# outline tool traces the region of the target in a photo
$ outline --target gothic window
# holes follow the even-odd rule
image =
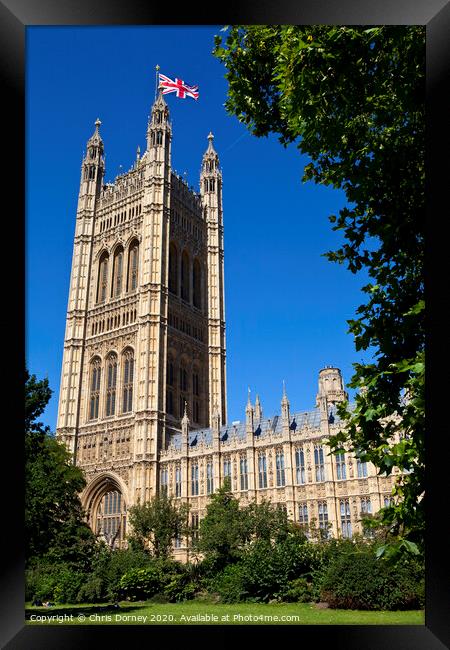
[[[267,488],[267,472],[266,455],[261,453],[258,458],[258,466],[259,484],[259,488]]]
[[[299,518],[299,524],[304,527],[308,527],[308,507],[306,503],[300,503],[298,508]]]
[[[189,303],[190,298],[189,275],[189,256],[185,250],[182,255],[181,262],[181,298]]]
[[[357,459],[357,472],[358,478],[363,478],[367,477],[367,463],[364,461],[359,460],[361,459]]]
[[[174,399],[173,392],[169,390],[167,391],[166,404],[166,409],[168,414],[171,415],[175,415],[174,410]]]
[[[315,468],[316,474],[316,481],[321,482],[325,481],[325,473],[324,464],[323,447],[321,446],[316,446],[314,449]]]
[[[276,486],[285,486],[285,475],[284,458],[284,454],[281,450],[276,453]]]
[[[200,422],[200,406],[198,400],[194,400],[193,407],[193,420],[198,423]]]
[[[193,303],[195,308],[201,309],[202,305],[201,288],[201,269],[200,262],[195,258],[193,266]]]
[[[188,391],[188,375],[186,370],[182,365],[179,370],[179,381],[180,389],[185,392]]]
[[[106,416],[114,415],[115,411],[116,394],[117,376],[117,355],[114,353],[108,356],[106,364],[106,379],[107,383],[106,390]]]
[[[370,514],[372,513],[372,509],[370,497],[362,497],[360,501],[361,501],[361,514]]]
[[[205,192],[208,192],[208,180],[206,179],[205,178],[204,185]]]
[[[169,291],[175,295],[178,295],[178,252],[176,247],[172,242],[169,248]]]
[[[346,479],[346,472],[345,455],[346,454],[342,453],[336,455],[336,475],[338,480],[345,479]]]
[[[166,469],[162,469],[160,473],[160,487],[161,495],[166,496],[168,495],[168,470]]]
[[[328,519],[327,502],[323,501],[318,503],[318,517],[319,527],[323,532],[324,537],[328,537]]]
[[[169,386],[173,387],[175,384],[175,380],[174,365],[173,361],[169,358],[167,365],[167,382]]]
[[[151,134],[151,144],[153,147],[156,143],[156,135],[154,131],[152,131]]]
[[[213,468],[213,464],[212,462],[208,462],[206,466],[207,488],[207,494],[209,494],[213,493],[214,489]]]
[[[393,505],[394,505],[394,500],[392,496],[385,495],[384,498],[384,507],[389,507]]]
[[[240,489],[243,490],[248,490],[248,469],[247,458],[243,456],[240,459]]]
[[[124,413],[132,411],[133,395],[134,360],[134,354],[131,349],[127,349],[124,353],[123,358],[123,365],[124,369],[123,374],[123,395],[122,412]]]
[[[91,368],[91,380],[90,403],[90,410],[89,419],[97,419],[99,415],[100,384],[101,376],[101,360],[97,357],[92,361]]]
[[[305,469],[305,462],[304,453],[303,449],[296,449],[295,453],[296,471],[296,483],[300,485],[301,484],[305,484],[306,480]]]
[[[197,370],[193,373],[192,379],[193,377],[193,393],[196,397],[200,395],[200,389],[199,374]]]
[[[107,294],[108,265],[109,257],[106,252],[101,255],[99,266],[98,286],[97,297],[97,302],[101,303],[105,302]]]
[[[156,144],[158,145],[162,145],[163,141],[163,135],[162,131],[157,131],[156,140]]]
[[[191,515],[192,540],[193,539],[198,539],[199,533],[199,515],[196,513]]]
[[[136,241],[130,245],[129,252],[128,278],[128,291],[133,291],[137,288],[138,274],[138,262],[139,246]]]
[[[96,517],[97,521],[96,530],[97,534],[104,536],[111,547],[115,546],[125,539],[126,527],[126,506],[121,494],[118,490],[112,490],[105,493],[98,507]]]
[[[342,537],[347,538],[351,538],[352,536],[351,518],[350,513],[350,505],[348,499],[340,500],[340,507],[341,527]]]
[[[113,287],[112,296],[116,297],[120,296],[122,290],[123,272],[123,248],[120,247],[116,250],[114,255],[113,270]]]
[[[210,192],[214,192],[215,190],[215,179],[213,178],[211,178],[209,182],[209,188]]]
[[[225,459],[223,462],[223,474],[224,478],[228,476],[231,480],[231,460],[229,459]]]
[[[177,497],[181,497],[182,485],[182,478],[181,467],[176,467],[175,474],[175,496]]]
[[[196,497],[199,493],[198,467],[198,464],[193,464],[191,467],[191,495]]]

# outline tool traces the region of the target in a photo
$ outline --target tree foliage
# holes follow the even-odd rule
[[[344,26],[257,26],[226,27],[227,36],[217,35],[214,54],[226,67],[228,84],[227,111],[237,116],[256,137],[276,133],[284,147],[293,142],[311,161],[304,169],[303,179],[344,190],[349,204],[330,218],[334,230],[342,233],[344,241],[337,250],[326,253],[328,260],[344,264],[353,274],[365,269],[371,281],[363,289],[366,299],[348,325],[357,349],[373,352],[371,362],[356,363],[349,387],[361,389],[351,410],[346,403],[340,410],[346,428],[330,440],[334,452],[346,448],[389,475],[397,467],[400,477],[395,488],[396,504],[382,511],[382,521],[397,538],[398,549],[405,540],[422,547],[424,528],[424,297],[423,274],[424,244],[424,113],[425,29],[421,26],[348,27]]]
[[[93,533],[84,521],[84,515],[78,494],[85,486],[83,471],[73,465],[66,447],[50,435],[50,429],[37,420],[44,410],[52,392],[46,379],[40,380],[26,371],[25,380],[25,448],[26,453],[25,470],[25,533],[27,562],[31,563],[45,556],[48,561],[57,562],[65,561],[80,564],[88,564],[93,551],[95,540]]]
[[[130,537],[132,546],[149,549],[154,557],[166,559],[170,557],[173,542],[177,537],[181,537],[187,534],[188,526],[188,504],[177,505],[172,497],[162,494],[147,502],[133,506],[129,509],[129,520],[134,532]]]

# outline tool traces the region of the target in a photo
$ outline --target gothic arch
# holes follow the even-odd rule
[[[133,236],[127,245],[127,256],[126,260],[127,264],[126,273],[126,291],[128,292],[136,290],[138,286],[139,268],[140,242],[137,237]]]
[[[102,245],[95,255],[94,260],[95,261],[97,262],[105,253],[108,255],[110,254],[110,249],[104,244],[102,244]]]
[[[119,297],[123,291],[124,285],[124,277],[125,255],[124,248],[121,243],[117,243],[114,247],[111,254],[113,261],[111,292],[111,298]]]
[[[103,471],[94,478],[85,488],[80,496],[82,505],[86,513],[87,520],[93,531],[96,532],[97,516],[98,510],[103,498],[108,492],[115,491],[120,492],[122,499],[123,511],[126,512],[130,504],[128,490],[127,486],[121,477],[114,472],[110,471]]]
[[[97,288],[96,303],[102,303],[106,301],[107,295],[107,289],[109,277],[109,262],[110,256],[108,251],[104,250],[98,260]]]

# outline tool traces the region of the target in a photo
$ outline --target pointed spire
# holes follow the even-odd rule
[[[262,408],[260,400],[258,393],[256,396],[255,405],[255,416],[258,422],[262,420]]]
[[[215,150],[213,144],[214,136],[210,130],[210,132],[208,136],[208,138],[209,143],[208,144],[207,152],[210,152],[215,153]]]
[[[283,387],[282,404],[289,404],[288,397],[287,399],[286,389],[285,380],[283,380]]]
[[[88,145],[91,144],[98,144],[103,142],[99,132],[99,127],[101,126],[101,122],[99,118],[97,116],[97,118],[94,124],[95,124],[95,130],[93,134],[88,141]]]
[[[181,422],[182,425],[187,425],[187,427],[190,423],[187,413],[187,401],[185,401],[184,410],[184,414],[182,419]]]
[[[251,391],[249,386],[248,388],[248,398],[246,407],[246,411],[252,410],[253,407],[252,407],[250,395]]]

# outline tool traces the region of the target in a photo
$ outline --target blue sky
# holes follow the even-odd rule
[[[248,386],[253,400],[258,392],[266,417],[279,412],[284,379],[292,411],[313,408],[319,370],[328,364],[340,367],[347,382],[352,374],[352,364],[365,358],[354,350],[353,337],[347,333],[347,322],[365,298],[360,289],[368,280],[363,274],[355,276],[341,266],[328,262],[321,254],[338,246],[342,236],[333,232],[327,217],[346,205],[343,192],[300,182],[303,169],[308,160],[293,146],[284,149],[275,137],[256,139],[235,118],[225,114],[226,84],[224,67],[212,56],[214,37],[222,26],[134,27],[27,27],[26,136],[26,357],[29,370],[40,378],[47,376],[54,394],[41,420],[55,429],[81,160],[86,142],[93,132],[95,119],[99,116],[106,157],[106,181],[111,181],[134,163],[137,145],[145,152],[147,120],[155,94],[155,64],[159,64],[163,73],[200,87],[199,101],[166,96],[173,125],[172,166],[198,191],[200,164],[211,129],[223,172],[228,420],[243,420]]]

